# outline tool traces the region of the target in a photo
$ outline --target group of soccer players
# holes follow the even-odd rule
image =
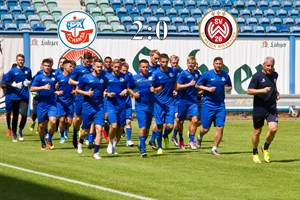
[[[189,139],[187,146],[194,150],[200,148],[204,136],[209,130],[213,122],[216,127],[216,131],[211,154],[218,156],[218,147],[222,139],[226,116],[225,103],[225,92],[231,91],[232,85],[228,72],[222,71],[223,61],[222,57],[216,57],[213,61],[213,69],[206,72],[201,76],[197,68],[198,64],[195,57],[189,56],[186,60],[187,69],[183,70],[178,66],[179,57],[174,55],[170,57],[166,53],[161,53],[157,50],[151,50],[150,55],[150,61],[143,59],[139,61],[139,72],[134,76],[128,71],[129,66],[124,59],[113,59],[106,57],[103,61],[97,57],[93,57],[88,51],[83,55],[82,64],[77,66],[75,62],[63,58],[59,60],[60,66],[57,70],[52,69],[53,61],[50,57],[42,60],[40,71],[33,78],[30,69],[24,66],[24,57],[21,53],[16,56],[17,66],[12,68],[3,78],[2,85],[6,90],[6,101],[7,117],[13,111],[12,128],[9,120],[7,136],[12,134],[13,142],[17,142],[17,128],[19,109],[22,117],[19,127],[18,135],[19,140],[23,141],[22,132],[26,123],[29,95],[29,91],[34,94],[34,113],[33,122],[38,118],[38,131],[41,143],[41,150],[46,150],[46,139],[49,150],[54,148],[52,138],[58,126],[61,138],[60,143],[64,143],[69,128],[73,122],[73,144],[78,153],[82,153],[84,140],[88,140],[89,148],[94,148],[93,159],[101,159],[99,152],[102,136],[106,138],[108,144],[106,150],[108,154],[118,154],[117,147],[125,127],[127,136],[126,146],[135,146],[131,139],[131,127],[132,111],[131,98],[135,99],[135,111],[139,129],[139,143],[138,147],[141,157],[147,157],[146,143],[152,123],[152,134],[148,144],[159,154],[163,153],[163,143],[165,148],[169,148],[169,134],[174,130],[171,140],[177,146],[184,150],[185,146],[183,135],[183,124],[185,120],[189,119],[188,132]],[[197,127],[202,124],[199,134],[195,142]],[[109,130],[107,134],[104,130],[104,126],[109,122]],[[256,95],[257,91],[253,91],[248,93]],[[34,130],[34,122],[30,129]],[[179,142],[176,138],[179,134]],[[154,116],[155,121],[151,122]],[[260,123],[260,128],[264,125]],[[257,155],[257,151],[252,155]]]

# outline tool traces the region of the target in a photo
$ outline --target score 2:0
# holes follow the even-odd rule
[[[155,27],[155,31],[157,39],[162,40],[166,39],[167,37],[168,31],[168,27],[166,22],[164,21],[158,21]],[[138,34],[142,31],[143,25],[141,21],[134,21],[132,24],[134,25],[135,23],[138,27],[138,30],[136,34],[132,37],[132,40],[143,40],[143,36],[138,36]],[[163,34],[161,38],[160,32],[160,28],[161,24],[163,28]],[[150,27],[150,31],[153,29],[150,26],[148,28]]]

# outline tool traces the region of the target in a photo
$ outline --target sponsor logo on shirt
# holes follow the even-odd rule
[[[222,77],[222,81],[225,81],[225,77]]]
[[[266,81],[265,80],[263,77],[262,82],[262,83]]]
[[[170,75],[168,76],[173,77],[173,74],[171,73],[168,74]]]

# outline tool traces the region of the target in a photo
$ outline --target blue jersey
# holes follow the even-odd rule
[[[131,100],[131,96],[129,95],[127,95],[127,100],[126,101],[127,105],[131,107],[132,105]],[[131,80],[133,76],[131,72],[129,72],[124,75],[128,75],[127,76],[129,82]]]
[[[200,78],[197,83],[197,85],[202,85],[208,87],[216,87],[215,91],[213,92],[204,91],[203,94],[203,103],[206,104],[214,106],[214,104],[218,104],[223,103],[224,105],[225,93],[225,85],[232,86],[231,80],[228,73],[222,70],[220,74],[215,74],[214,70],[210,70],[206,72],[200,77]]]
[[[134,75],[132,79],[130,80],[127,87],[133,90],[135,89],[140,95],[141,96],[137,99],[135,99],[135,107],[137,107],[140,109],[145,110],[149,110],[153,108],[154,106],[154,93],[150,91],[150,87],[152,86],[155,88],[160,86],[161,85],[159,81],[157,76],[153,75],[150,73],[149,73],[145,76],[143,76],[139,74]]]
[[[105,67],[102,71],[106,73],[104,74],[111,73],[112,73],[112,69],[108,70],[106,70]]]
[[[84,103],[93,107],[98,107],[101,105],[103,105],[103,93],[104,91],[107,87],[107,78],[105,77],[105,73],[100,73],[100,75],[96,77],[92,73],[82,76],[79,80],[78,86],[81,90],[85,91],[89,91],[91,88],[93,92],[93,94],[91,97],[84,95]]]
[[[59,68],[55,70],[55,72],[56,76],[57,76],[63,73],[63,68]]]
[[[189,103],[196,103],[198,102],[197,97],[197,89],[194,87],[196,86],[190,86],[188,87],[178,91],[180,91],[179,95],[180,102],[188,104]],[[193,79],[197,83],[200,77],[200,74],[198,70],[194,70],[194,71],[192,74],[188,69],[181,72],[177,80],[178,83],[181,84],[185,84],[190,83]]]
[[[161,71],[161,69],[159,68],[152,73],[156,76],[157,76],[162,86],[162,90],[160,93],[156,93],[155,96],[155,102],[159,104],[170,105],[174,105],[175,101],[175,99],[173,96],[174,85],[176,81],[176,72],[173,68],[169,67],[168,66],[168,70],[165,72]]]
[[[61,75],[57,75],[58,89],[56,90],[61,91],[63,91],[63,95],[57,95],[57,101],[61,103],[61,104],[65,106],[69,106],[69,105],[73,104],[74,100],[74,96],[71,92],[76,88],[74,86],[69,84],[68,82],[70,78],[69,76],[65,76],[64,74],[59,74]]]
[[[51,73],[54,77],[56,74],[57,76],[56,71],[55,69],[51,69],[50,75]],[[42,74],[45,72],[43,70],[39,70],[35,76],[38,75]]]
[[[158,64],[154,65],[156,66],[151,66],[149,63],[149,68],[148,69],[149,73],[151,73],[160,68],[160,65]],[[138,73],[139,73],[139,72],[138,71]]]
[[[36,78],[33,81],[32,86],[38,87],[47,85],[48,84],[50,85],[50,89],[48,90],[43,89],[43,90],[38,91],[37,94],[36,98],[38,101],[39,102],[44,102],[49,104],[56,105],[56,97],[54,91],[55,93],[55,84],[57,83],[57,79],[55,75],[51,74],[48,76],[47,76],[43,74],[40,74],[34,77]]]
[[[92,67],[90,66],[86,67],[83,65],[79,65],[77,66],[73,69],[71,73],[70,78],[76,81],[80,81],[79,80],[83,75],[88,74],[92,72]],[[76,98],[81,98],[81,99],[83,98],[82,95],[78,94],[77,93]]]
[[[113,108],[117,109],[121,109],[126,107],[126,102],[128,97],[127,96],[129,95],[123,96],[118,95],[125,89],[127,89],[128,80],[128,76],[124,74],[120,73],[119,76],[116,76],[112,73],[108,73],[110,74],[106,74],[106,76],[108,80],[107,92],[111,93],[112,92],[116,93],[114,97],[107,97],[107,106]]]
[[[6,85],[5,92],[5,98],[10,99],[12,92],[12,87],[8,85]],[[9,82],[7,80],[8,74],[7,73],[3,75],[2,79],[1,84],[6,84],[4,83]]]
[[[11,83],[15,82],[18,83],[22,82],[22,85],[25,79],[26,79],[30,81],[32,80],[32,74],[30,69],[26,67],[24,67],[21,69],[17,68],[19,67],[13,67],[7,74],[6,83]],[[24,84],[21,89],[14,87],[12,87],[11,94],[11,100],[17,100],[28,99],[29,97],[29,87],[25,87]]]

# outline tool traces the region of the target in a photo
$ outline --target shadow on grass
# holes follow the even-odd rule
[[[271,162],[275,162],[284,163],[299,162],[300,160],[300,159],[287,159],[283,160],[271,160]]]
[[[38,200],[42,199],[45,200],[62,199],[66,200],[83,199],[88,199],[86,200],[93,199],[86,196],[83,196],[68,192],[61,190],[54,189],[53,187],[47,187],[47,182],[46,182],[42,185],[14,178],[0,174],[0,187],[1,199],[11,199],[34,200]]]
[[[252,151],[238,151],[234,152],[221,152],[221,154],[225,154],[229,155],[234,154],[252,154]]]

